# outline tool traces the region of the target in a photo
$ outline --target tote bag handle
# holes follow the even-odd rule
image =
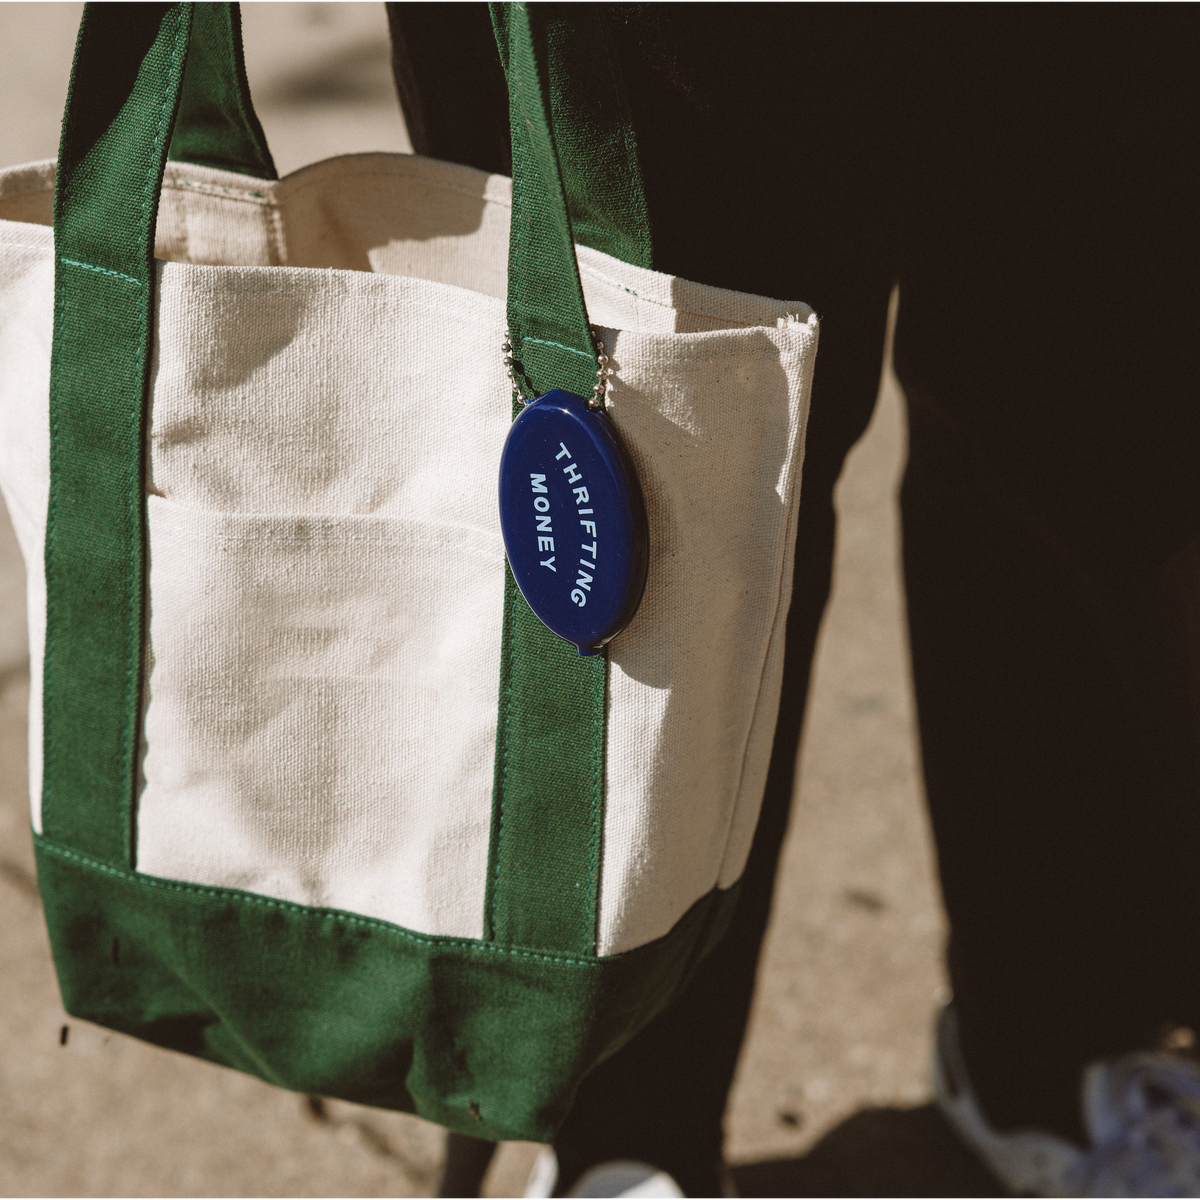
[[[593,389],[595,366],[573,246],[576,240],[639,267],[652,268],[651,235],[634,132],[613,38],[599,4],[491,3],[492,22],[508,82],[513,160],[514,202],[509,281],[509,329],[534,391],[563,387],[587,397]],[[545,193],[564,196],[562,205],[541,203]]]

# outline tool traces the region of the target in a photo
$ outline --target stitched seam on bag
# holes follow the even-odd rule
[[[138,336],[135,383],[138,402],[131,407],[128,487],[130,532],[138,569],[130,572],[127,597],[128,609],[128,648],[125,666],[125,725],[122,752],[123,780],[125,788],[120,824],[130,865],[136,865],[136,808],[137,762],[142,730],[141,684],[143,667],[144,609],[142,602],[147,584],[142,453],[145,443],[143,426],[147,384],[147,357],[150,350],[152,313],[145,311]],[[141,244],[149,247],[152,261],[155,231],[151,224],[161,177],[160,164],[165,168],[165,142],[172,112],[172,99],[178,103],[179,87],[164,92],[151,159],[143,188],[141,212]],[[191,28],[191,13],[181,7],[176,14],[176,25],[168,79],[183,83],[179,65],[181,45],[186,50]],[[154,281],[155,266],[150,261],[148,287],[140,290],[147,300]]]
[[[507,647],[506,682],[503,728],[503,745],[501,757],[501,782],[499,802],[496,807],[496,818],[497,822],[494,870],[488,882],[489,897],[487,906],[488,918],[485,934],[491,939],[495,938],[495,906],[501,868],[502,849],[504,829],[504,807],[507,800],[509,736],[512,709],[514,638],[517,609],[517,595],[516,588],[510,605],[509,620],[510,634]]]
[[[279,207],[280,198],[264,192],[239,189],[206,182],[194,181],[178,176],[164,178],[164,188],[185,188],[215,196],[231,198],[265,208]],[[498,205],[511,210],[511,201],[466,188],[442,184],[418,176],[400,175],[402,182],[415,182],[430,189],[481,200],[486,203]],[[335,182],[341,184],[363,180],[388,179],[393,180],[397,177],[389,172],[344,175],[308,182],[287,189],[285,196],[298,195]],[[54,194],[54,187],[28,190],[3,196],[0,201],[18,197]]]
[[[140,289],[142,285],[141,281],[127,274],[80,261],[63,257],[60,261],[64,264],[77,267],[110,277],[131,283],[136,287]]]
[[[500,537],[487,531],[479,531],[491,544],[471,546],[451,537],[440,537],[417,528],[418,518],[378,517],[378,536],[361,535],[343,531],[340,524],[370,519],[358,514],[320,515],[312,519],[324,526],[304,534],[286,535],[272,528],[276,523],[293,521],[298,518],[206,509],[180,502],[160,493],[151,493],[171,504],[186,508],[198,518],[220,521],[226,528],[214,530],[199,528],[185,520],[175,521],[173,526],[198,542],[213,543],[223,548],[239,550],[257,544],[252,540],[261,532],[269,535],[272,546],[288,549],[338,549],[345,545],[403,549],[412,546],[435,549],[453,548],[454,553],[472,555],[488,563],[494,563]],[[475,527],[447,524],[441,528],[461,539],[477,533]],[[256,580],[254,587],[260,587],[264,576]]]
[[[287,266],[289,250],[286,240],[281,209],[278,203],[274,201],[261,210],[267,230],[268,246],[268,255],[271,266]]]
[[[188,207],[186,203],[179,206],[177,214],[179,226],[181,230],[181,244],[182,260],[190,263],[192,259],[189,214]],[[157,241],[157,228],[156,230],[156,243]]]
[[[566,345],[550,340],[531,337],[526,337],[522,339],[522,344],[538,344],[553,347],[581,357],[590,362],[593,360],[593,356],[587,353]]]
[[[513,327],[518,323],[512,320],[511,312],[520,282],[519,278],[512,278],[517,274],[516,267],[520,262],[521,230],[521,222],[517,219],[519,215],[514,205],[512,212],[513,218],[510,223],[510,241],[506,304],[506,328],[515,351],[513,357],[520,363],[524,337],[524,331],[518,327],[514,333]],[[514,190],[515,188],[515,163],[514,165]],[[523,365],[520,373],[525,374]],[[516,399],[514,394],[513,402],[515,407]],[[530,383],[526,375],[526,384]]]
[[[58,490],[54,485],[53,466],[59,456],[58,448],[60,439],[59,394],[62,371],[61,344],[66,303],[65,278],[56,297],[55,325],[52,344],[52,384],[50,398],[50,446],[51,482],[47,515],[45,560],[44,565],[46,604],[45,633],[45,648],[43,658],[43,714],[49,706],[54,694],[52,674],[46,670],[57,644],[56,634],[57,592],[55,581],[57,562],[56,554]],[[51,725],[44,722],[42,734],[43,776],[42,795],[39,799],[39,818],[44,828],[45,822],[44,802],[49,772],[45,765],[52,757],[48,743]]]
[[[226,897],[235,902],[290,912],[303,916],[317,914],[323,919],[374,929],[426,946],[458,946],[481,952],[592,969],[614,961],[633,951],[599,958],[525,950],[470,938],[420,934],[393,923],[340,910],[299,904],[238,889],[184,883],[113,866],[51,842],[34,831],[33,840],[46,852],[123,881],[160,890],[217,898]]]
[[[758,328],[773,329],[777,326],[756,325],[752,322],[707,311],[681,308],[669,303],[639,293],[593,267],[580,265],[581,275],[621,290],[642,302],[667,311],[714,321],[719,321],[736,328]],[[719,330],[709,332],[723,332]]]
[[[217,184],[189,180],[178,176],[164,179],[164,188],[186,188],[216,196],[223,196],[262,206],[268,206],[273,203],[272,197],[263,192],[222,186]]]
[[[589,922],[592,953],[596,952],[599,937],[601,836],[603,824],[603,766],[606,747],[605,742],[606,728],[605,721],[609,659],[605,652],[593,707],[593,739],[591,822],[589,845]]]
[[[131,570],[127,594],[129,651],[126,656],[125,671],[125,705],[127,715],[137,699],[137,711],[132,729],[127,719],[122,756],[126,807],[122,815],[123,833],[127,831],[129,840],[125,849],[132,867],[136,862],[136,836],[133,825],[136,781],[135,763],[141,732],[141,709],[139,689],[143,635],[143,614],[140,602],[146,582],[144,578],[145,563],[143,546],[139,572]],[[143,441],[141,420],[144,398],[146,355],[149,339],[149,329],[140,331],[136,363],[136,385],[139,390],[139,402],[130,412],[130,459],[128,480],[130,533],[134,546],[141,537],[143,490],[141,479],[142,467],[139,452]]]
[[[646,303],[655,304],[661,307],[672,307],[668,305],[664,305],[661,301],[657,301],[650,297],[644,297],[637,291],[593,269],[580,266],[581,273],[590,276],[603,282],[611,284],[627,294],[639,299],[644,299]]]
[[[495,805],[496,826],[494,856],[490,861],[491,872],[487,882],[487,894],[485,906],[484,936],[494,943],[496,935],[496,903],[501,869],[504,826],[504,809],[508,788],[508,763],[513,682],[513,669],[516,613],[516,587],[508,612],[508,639],[505,647],[506,661],[503,666],[506,685],[503,718],[499,723],[498,737],[502,738],[501,763],[499,786],[500,794]],[[518,221],[512,220],[510,227],[511,244],[508,292],[510,300],[513,294],[512,264],[519,261],[520,231]],[[510,336],[516,352],[515,357],[519,359],[523,342],[518,331],[518,336]],[[506,328],[511,329],[513,323],[508,315],[506,302]]]

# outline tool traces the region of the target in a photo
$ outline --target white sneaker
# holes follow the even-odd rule
[[[631,1160],[614,1160],[593,1166],[580,1177],[567,1195],[571,1197],[637,1197],[674,1199],[684,1197],[684,1193],[670,1175],[648,1164]],[[545,1147],[539,1153],[530,1174],[524,1194],[526,1198],[552,1197],[558,1174],[558,1164],[552,1148]]]
[[[1035,1131],[995,1132],[987,1122],[972,1089],[960,1049],[955,1011],[947,1006],[939,1016],[934,1059],[934,1087],[939,1108],[962,1139],[975,1150],[1013,1193],[1044,1196],[1146,1197],[1200,1197],[1200,1066],[1187,1059],[1164,1053],[1137,1053],[1088,1066],[1083,1079],[1083,1115],[1092,1148],[1085,1150],[1064,1138]]]

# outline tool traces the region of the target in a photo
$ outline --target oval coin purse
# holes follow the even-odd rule
[[[580,655],[594,655],[630,623],[642,598],[647,577],[649,532],[645,504],[636,472],[611,420],[602,410],[591,411],[581,396],[555,389],[528,403],[510,427],[501,458],[499,484],[500,519],[505,548],[516,583],[535,615],[556,635],[577,646]]]

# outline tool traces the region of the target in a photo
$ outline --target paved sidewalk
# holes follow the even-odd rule
[[[731,1102],[729,1153],[748,1194],[988,1194],[994,1189],[927,1107],[930,1021],[946,994],[940,958],[944,931],[921,792],[899,575],[895,493],[904,457],[903,403],[888,376],[871,427],[851,457],[837,495],[841,515],[835,595],[820,641],[796,804],[751,1032]],[[65,1017],[59,1004],[39,909],[28,832],[24,739],[27,686],[21,565],[7,522],[0,517],[0,1082],[0,1195],[429,1195],[441,1166],[442,1133],[416,1118],[294,1096],[244,1076],[150,1047]],[[281,172],[347,150],[408,149],[391,84],[383,5],[254,4],[244,6],[250,78]],[[53,156],[80,6],[76,4],[0,4],[0,163]],[[486,1184],[489,1195],[519,1195],[535,1147],[512,1143],[501,1148]]]

